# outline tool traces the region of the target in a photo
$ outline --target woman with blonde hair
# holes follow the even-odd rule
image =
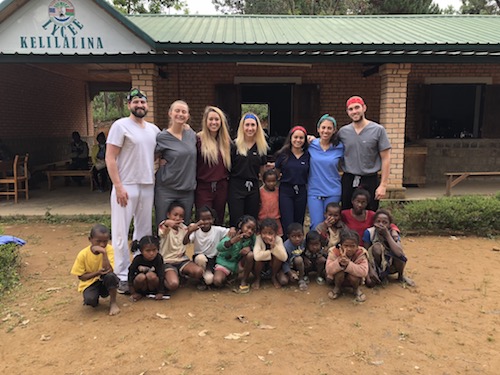
[[[172,202],[179,201],[185,209],[185,213],[184,220],[186,224],[190,223],[192,207],[194,200],[194,192],[196,188],[196,133],[186,124],[190,117],[189,108],[186,102],[181,100],[177,100],[172,103],[168,112],[169,118],[169,125],[168,129],[163,129],[157,136],[156,140],[157,142],[156,151],[160,156],[160,166],[156,174],[155,193],[155,214],[157,227],[166,216],[168,208]]]
[[[267,153],[268,147],[260,120],[254,113],[245,113],[240,121],[236,139],[231,147],[231,165],[229,185],[229,193],[228,200],[231,226],[236,226],[239,218],[245,214],[258,217],[260,203],[259,186],[259,176],[262,172],[267,162]]]
[[[197,209],[206,206],[213,208],[216,212],[217,216],[215,223],[222,226],[224,219],[225,207],[227,202],[229,169],[231,169],[231,140],[229,134],[227,120],[223,112],[219,108],[212,106],[207,106],[204,112],[201,126],[201,130],[197,135],[197,162],[196,175],[197,185],[195,193],[195,205]]]

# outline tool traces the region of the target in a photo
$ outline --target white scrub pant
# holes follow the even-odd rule
[[[115,263],[114,272],[121,281],[127,281],[131,254],[129,249],[128,238],[129,229],[132,218],[134,221],[134,227],[133,240],[139,240],[144,236],[152,234],[152,210],[154,198],[154,184],[134,184],[130,185],[123,185],[128,194],[128,203],[124,208],[117,203],[115,187],[113,187],[110,198],[111,210],[111,227],[112,245],[114,249],[114,257]]]

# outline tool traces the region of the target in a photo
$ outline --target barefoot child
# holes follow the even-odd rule
[[[283,231],[280,220],[281,217],[279,207],[279,188],[277,187],[278,175],[276,169],[268,169],[263,174],[263,185],[260,189],[260,208],[258,218],[259,222],[266,218],[270,218],[275,219],[278,225],[278,230],[277,232],[279,236],[283,236]]]
[[[187,276],[199,280],[203,277],[203,269],[199,266],[190,260],[186,253],[186,246],[183,242],[187,232],[187,226],[183,223],[185,212],[183,205],[179,201],[174,201],[169,206],[167,212],[167,219],[160,223],[158,231],[160,239],[160,252],[164,260],[165,266],[165,286],[170,291],[174,291],[178,289],[179,285],[179,276]]]
[[[328,297],[334,300],[340,297],[342,291],[342,287],[352,287],[356,302],[363,302],[367,299],[360,287],[364,279],[368,273],[368,261],[366,251],[363,247],[359,246],[359,238],[356,232],[351,230],[346,230],[341,233],[340,246],[331,248],[328,257],[326,267],[326,275],[328,282],[334,284],[333,290],[328,293]]]
[[[131,294],[131,300],[134,302],[149,294],[154,294],[156,300],[161,300],[164,295],[164,265],[163,258],[158,250],[159,246],[159,241],[157,237],[148,235],[144,237],[138,242],[134,240],[131,251],[135,252],[140,249],[140,254],[135,256],[129,268],[128,278],[129,290]]]
[[[370,268],[368,276],[366,279],[366,285],[372,287],[383,282],[389,274],[398,273],[398,281],[405,283],[410,286],[415,286],[414,281],[403,275],[407,260],[402,247],[398,233],[391,232],[392,217],[388,210],[380,209],[375,213],[374,222],[374,226],[365,230],[363,238],[365,248],[368,249],[368,255]]]
[[[287,229],[287,239],[284,243],[284,246],[287,252],[287,259],[283,264],[281,270],[278,275],[278,279],[281,285],[286,285],[293,280],[298,282],[299,289],[303,291],[307,290],[308,288],[307,284],[304,279],[305,273],[303,255],[305,249],[303,225],[299,223],[291,223]]]
[[[259,226],[260,230],[260,234],[256,238],[253,254],[255,262],[254,269],[255,280],[253,284],[254,289],[260,289],[261,273],[266,262],[269,262],[271,270],[271,280],[275,288],[281,288],[281,284],[277,281],[277,275],[283,264],[287,259],[287,253],[284,247],[282,239],[278,234],[278,222],[272,218],[266,218],[261,221]]]
[[[83,293],[84,305],[97,306],[99,302],[99,297],[105,297],[110,296],[109,316],[118,314],[120,310],[116,302],[117,289],[119,280],[113,271],[114,261],[114,254],[112,246],[108,244],[110,237],[110,233],[108,228],[100,224],[97,224],[92,227],[89,238],[90,245],[79,252],[71,270],[71,274],[78,276],[79,281],[78,291]]]
[[[321,285],[325,285],[325,267],[327,255],[324,253],[324,249],[321,243],[321,237],[319,233],[313,230],[312,230],[307,233],[305,243],[305,250],[303,254],[305,276],[304,278],[307,284],[309,281],[309,273],[316,273],[316,280],[317,284]]]
[[[214,285],[218,287],[223,286],[230,274],[238,273],[240,263],[243,268],[243,277],[239,289],[239,293],[248,293],[250,289],[248,285],[248,278],[254,263],[252,249],[255,243],[255,235],[257,228],[257,222],[255,218],[249,215],[244,215],[238,221],[236,234],[233,237],[225,236],[217,246],[218,254],[216,260],[216,264],[214,268]]]
[[[215,210],[207,206],[203,206],[197,211],[198,221],[189,225],[188,230],[182,243],[186,244],[190,242],[194,244],[194,252],[193,261],[203,269],[203,282],[198,285],[198,289],[203,290],[213,283],[214,269],[217,253],[217,246],[222,239],[230,232],[230,229],[220,226],[213,225],[215,221],[216,215]]]
[[[324,216],[325,220],[321,223],[315,228],[317,232],[321,235],[322,246],[327,249],[335,246],[339,243],[340,239],[340,233],[345,227],[344,223],[341,220],[341,210],[339,204],[335,202],[331,202],[326,205]]]

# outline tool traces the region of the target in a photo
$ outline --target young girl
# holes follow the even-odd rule
[[[243,266],[243,277],[239,289],[239,293],[247,293],[250,291],[248,283],[248,279],[254,263],[252,250],[255,244],[255,235],[257,228],[257,222],[255,218],[248,215],[244,215],[240,219],[237,225],[237,231],[234,237],[225,236],[217,246],[218,253],[215,267],[213,284],[218,287],[222,286],[230,275],[239,271],[239,265]]]
[[[285,144],[278,153],[275,164],[275,168],[280,176],[279,201],[279,206],[282,229],[287,231],[288,226],[294,222],[303,224],[306,210],[307,198],[307,186],[309,171],[309,162],[310,156],[308,152],[307,131],[301,126],[295,126],[290,131]],[[286,232],[282,240],[286,241]]]
[[[156,300],[162,300],[164,293],[164,265],[163,258],[158,250],[159,246],[159,241],[157,237],[151,236],[145,236],[138,242],[134,240],[131,251],[134,252],[140,249],[140,254],[135,256],[129,268],[128,278],[129,288],[131,295],[131,300],[135,302],[142,298],[146,294],[154,294]]]
[[[259,176],[264,172],[264,168],[267,162],[267,151],[268,147],[262,126],[258,117],[252,113],[246,113],[240,121],[236,138],[233,145],[231,145],[231,167],[229,185],[228,203],[230,218],[230,226],[236,226],[239,218],[245,214],[251,215],[255,218],[258,217],[260,204],[259,185]]]
[[[186,246],[183,242],[187,232],[187,226],[183,223],[185,212],[183,205],[179,201],[174,201],[169,206],[167,212],[167,219],[161,222],[159,226],[160,248],[160,252],[163,257],[165,265],[165,285],[168,290],[175,291],[179,286],[179,276],[183,275],[199,280],[203,277],[203,269],[199,266],[190,260],[186,253]]]
[[[360,287],[363,280],[368,274],[368,261],[366,251],[363,247],[359,246],[359,237],[357,233],[351,230],[346,230],[342,232],[340,240],[340,246],[331,249],[327,259],[326,270],[327,280],[334,285],[333,290],[328,293],[328,297],[333,300],[339,298],[342,292],[342,286],[352,287],[356,302],[363,302],[367,299]]]
[[[229,135],[227,119],[221,109],[211,106],[207,106],[204,112],[202,121],[201,130],[197,135],[197,161],[196,176],[197,184],[195,194],[195,205],[197,209],[205,205],[214,208],[217,213],[217,217],[215,222],[218,226],[223,224],[224,216],[228,193],[228,178],[231,167],[231,154],[230,150],[231,140]]]
[[[287,253],[284,247],[282,239],[278,235],[278,222],[272,218],[266,218],[260,222],[260,233],[256,238],[256,240],[253,253],[255,262],[254,269],[255,280],[252,286],[255,290],[260,288],[261,274],[265,263],[268,261],[271,269],[271,281],[276,288],[282,288],[277,278],[277,275],[283,264],[287,259]]]
[[[320,286],[325,284],[324,276],[325,278],[325,272],[326,256],[323,249],[321,242],[321,237],[319,233],[311,230],[307,233],[305,243],[305,250],[303,255],[305,275],[304,280],[309,283],[309,278],[308,274],[314,272],[316,273],[316,281]]]
[[[348,228],[357,232],[360,239],[360,246],[364,246],[363,237],[365,230],[372,226],[375,214],[376,212],[366,209],[368,204],[370,201],[370,194],[366,189],[359,188],[354,191],[352,198],[352,209],[343,210],[341,213],[342,220]],[[397,226],[391,223],[391,233],[395,236],[399,236],[399,230]]]
[[[366,279],[366,285],[372,287],[383,282],[389,274],[398,273],[398,279],[401,283],[405,283],[410,286],[416,285],[412,280],[404,275],[404,270],[407,260],[401,244],[399,235],[393,231],[391,232],[392,217],[388,210],[380,209],[375,213],[374,220],[374,226],[365,230],[363,238],[365,248],[368,249],[369,266],[370,266],[368,275]]]
[[[193,259],[195,263],[203,269],[203,279],[204,283],[198,285],[198,289],[203,290],[209,285],[213,284],[214,270],[217,252],[217,245],[231,230],[227,228],[213,225],[217,216],[214,209],[207,206],[203,206],[197,211],[198,221],[189,225],[188,229],[183,241],[184,245],[188,244],[189,242],[194,243],[194,254]]]
[[[298,281],[299,290],[304,291],[308,289],[307,284],[304,279],[305,275],[303,254],[305,250],[303,224],[297,223],[291,223],[287,229],[287,235],[288,239],[284,242],[284,246],[287,252],[287,259],[283,264],[281,270],[278,275],[278,279],[281,285],[287,285],[291,280]]]
[[[322,244],[324,248],[329,249],[335,246],[339,243],[340,239],[340,234],[343,229],[345,229],[345,225],[341,220],[341,210],[339,204],[335,202],[330,202],[327,206],[324,214],[325,220],[316,227],[316,231],[321,235],[322,240]]]
[[[280,221],[279,194],[279,190],[277,186],[278,176],[277,172],[273,169],[269,169],[264,172],[263,177],[263,185],[260,189],[260,207],[258,219],[261,221],[266,218],[270,218],[275,219],[278,225],[278,235],[282,237],[283,233]]]
[[[173,201],[179,201],[186,210],[185,221],[189,225],[191,218],[191,213],[194,200],[194,193],[196,186],[196,168],[197,162],[196,133],[186,124],[190,117],[188,104],[180,99],[172,103],[168,112],[169,120],[169,124],[168,128],[161,131],[157,136],[156,154],[161,156],[160,166],[156,174],[155,191],[155,197],[154,201],[157,227],[162,219],[162,215]]]

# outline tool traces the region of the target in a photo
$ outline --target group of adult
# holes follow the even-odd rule
[[[155,125],[144,120],[148,112],[147,94],[134,87],[127,95],[129,117],[119,119],[112,125],[107,139],[106,164],[113,186],[110,199],[111,209],[112,244],[115,251],[115,272],[120,280],[119,291],[127,290],[127,278],[130,261],[128,239],[130,223],[134,220],[133,239],[139,239],[152,232],[152,207],[155,206],[155,220],[157,225],[162,221],[171,202],[180,201],[187,212],[185,222],[189,223],[192,207],[211,206],[217,213],[216,225],[223,224],[226,202],[229,209],[230,226],[236,226],[239,218],[245,214],[258,218],[260,202],[259,178],[265,169],[271,167],[267,161],[268,147],[264,131],[257,115],[250,113],[242,115],[234,142],[230,138],[226,116],[219,108],[210,105],[205,109],[200,132],[195,133],[188,123],[190,117],[188,104],[180,100],[173,102],[168,111],[169,127],[160,131]],[[385,195],[389,171],[390,145],[384,127],[365,118],[366,106],[361,97],[352,97],[347,102],[347,113],[353,122],[337,131],[336,119],[328,115],[322,116],[317,125],[319,138],[311,139],[303,127],[297,126],[290,130],[286,143],[277,155],[275,166],[280,175],[279,204],[283,229],[293,222],[303,223],[308,204],[312,228],[322,221],[327,203],[342,201],[342,208],[350,208],[352,191],[359,185],[371,192],[373,198],[368,208],[376,210],[379,199]],[[339,164],[344,172],[341,178],[338,170]],[[380,184],[377,174],[382,171]]]

